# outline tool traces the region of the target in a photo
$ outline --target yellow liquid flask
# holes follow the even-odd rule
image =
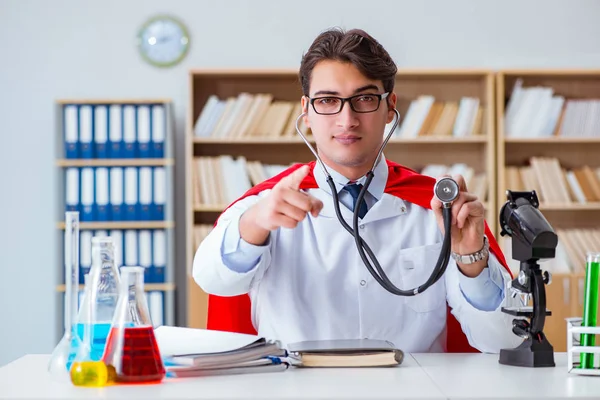
[[[78,309],[79,260],[79,212],[66,212],[65,217],[64,249],[65,269],[65,283],[66,289],[65,293],[64,324],[64,335],[53,351],[51,357],[48,367],[48,370],[55,380],[69,382],[69,369],[78,349],[81,345],[81,341],[75,330],[75,325]]]
[[[103,360],[111,372],[111,378],[117,383],[141,384],[160,383],[165,376],[165,369],[155,337],[144,290],[144,268],[125,266],[120,268],[121,276],[121,283],[117,308],[107,342]]]
[[[108,385],[108,369],[102,360],[95,360],[93,352],[93,323],[83,323],[83,340],[78,350],[74,360],[70,368],[70,376],[72,385],[88,387],[102,387]],[[84,290],[89,297],[82,302],[82,310],[90,321],[94,321],[96,314],[96,296],[97,292],[94,288],[94,284],[98,284],[99,274],[96,272],[95,279],[93,275],[86,280],[86,286]]]

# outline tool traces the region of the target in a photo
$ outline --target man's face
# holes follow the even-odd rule
[[[374,112],[360,113],[353,111],[347,101],[339,113],[331,115],[319,115],[306,97],[302,98],[303,109],[308,112],[305,122],[311,129],[321,157],[323,161],[333,167],[337,165],[342,173],[347,172],[364,170],[366,165],[373,163],[382,142],[386,123],[393,121],[396,96],[392,92],[387,99],[382,99],[378,109]],[[360,94],[384,94],[382,82],[369,79],[360,73],[358,69],[352,64],[326,60],[318,63],[312,71],[309,97],[314,98],[331,96],[344,98]],[[324,100],[320,102],[322,107],[335,102],[331,100]],[[360,103],[364,99],[360,98],[356,100],[357,107],[361,107]],[[362,107],[368,107],[363,103]]]

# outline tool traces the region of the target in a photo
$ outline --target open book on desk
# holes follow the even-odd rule
[[[270,341],[258,336],[220,331],[166,326],[162,326],[155,329],[156,340],[169,376],[199,376],[282,371],[288,368],[289,364],[281,358],[288,356],[286,350],[281,348],[278,342]]]
[[[393,343],[384,340],[364,339],[345,339],[341,340],[328,340],[306,341],[288,344],[287,349],[291,358],[294,362],[294,365],[305,367],[373,367],[396,366],[401,364],[404,358],[404,352],[396,347]]]

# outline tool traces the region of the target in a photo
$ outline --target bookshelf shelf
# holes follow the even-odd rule
[[[236,139],[226,140],[219,138],[193,138],[193,144],[214,145],[226,145],[249,144],[267,144],[271,145],[290,144],[294,144],[305,145],[305,143],[300,137],[282,138],[258,138]],[[488,138],[484,136],[460,137],[438,137],[433,136],[429,137],[425,137],[412,139],[390,138],[387,145],[400,144],[450,144],[448,145],[469,143],[478,144],[482,144],[487,143]],[[314,139],[309,137],[309,142],[314,143]]]
[[[171,99],[140,99],[59,99],[55,101],[56,113],[56,149],[55,166],[57,177],[56,228],[60,250],[64,244],[65,210],[79,211],[79,283],[83,284],[85,275],[91,270],[93,236],[108,236],[113,238],[115,246],[115,262],[118,268],[125,266],[140,266],[145,268],[145,288],[150,294],[149,306],[154,325],[173,325],[175,321],[175,278],[174,145],[174,137]],[[58,251],[56,260],[57,292],[64,298],[64,251]],[[58,321],[57,329],[62,333],[63,321]]]
[[[149,159],[61,159],[57,160],[57,166],[62,167],[100,167],[107,166],[111,167],[113,166],[117,167],[122,166],[122,167],[129,166],[169,166],[174,165],[174,159],[169,158],[167,159],[154,159]]]
[[[113,222],[80,222],[80,230],[128,230],[132,229],[136,230],[141,229],[171,229],[175,227],[175,223],[172,221],[136,221],[126,222],[117,221]],[[57,225],[58,229],[65,229],[65,223],[60,221]]]
[[[190,274],[199,238],[199,230],[206,232],[232,198],[210,201],[202,198],[207,190],[227,181],[219,172],[206,174],[224,155],[237,159],[243,157],[245,163],[258,162],[264,166],[285,166],[293,163],[314,161],[314,156],[290,124],[298,114],[291,110],[279,135],[258,134],[256,130],[239,128],[247,125],[253,114],[245,114],[241,119],[231,122],[226,118],[222,118],[212,125],[205,122],[212,117],[202,119],[203,111],[208,110],[210,102],[240,99],[244,93],[256,98],[260,94],[271,94],[273,104],[277,101],[294,103],[296,108],[302,96],[297,69],[196,69],[189,72],[189,112],[186,123],[186,219],[187,223],[186,242],[186,261],[188,272],[186,292],[187,300],[187,326],[203,328],[206,324],[207,295],[197,286]],[[398,130],[389,142],[385,152],[386,158],[419,171],[431,164],[451,165],[462,162],[471,167],[474,175],[486,175],[482,201],[486,207],[488,224],[494,231],[496,222],[496,187],[490,184],[495,177],[494,76],[491,71],[477,69],[441,70],[400,69],[397,75],[395,92],[398,96],[397,107],[402,117],[406,116],[409,106],[421,96],[433,97],[440,113],[450,103],[457,110],[462,98],[478,99],[477,123],[471,130],[474,135],[453,136],[451,125],[444,124],[443,134],[431,136],[430,132],[443,125],[431,116],[430,128],[421,127],[419,135],[400,137]]]
[[[594,116],[600,100],[600,70],[555,70],[500,70],[496,75],[497,167],[498,205],[502,206],[506,201],[505,190],[536,190],[540,201],[540,210],[556,232],[559,240],[555,258],[540,264],[543,269],[547,269],[554,274],[553,283],[547,287],[548,306],[554,314],[547,319],[545,331],[556,352],[566,350],[566,331],[564,327],[564,317],[580,316],[584,288],[582,274],[585,263],[585,252],[600,247],[600,157],[600,137],[597,124],[600,120]],[[506,256],[510,259],[510,238],[503,238],[500,244]],[[587,200],[581,203],[581,195]]]
[[[543,204],[545,203],[540,204],[539,209],[542,211],[563,211],[567,212],[580,211],[600,211],[600,202],[589,202],[591,203],[586,203],[580,204],[582,203],[564,204]]]
[[[55,102],[59,105],[76,104],[89,104],[93,105],[112,104],[120,105],[121,104],[164,104],[172,102],[170,99],[136,99],[132,98],[114,99],[110,99],[60,99]]]
[[[596,145],[600,144],[600,137],[554,137],[550,138],[506,138],[505,141],[506,144],[533,145],[537,146],[550,145],[554,145],[558,144],[563,145],[577,145],[581,144],[592,145]]]
[[[147,285],[145,282],[144,286],[144,290],[148,292],[151,291],[167,291],[171,292],[175,290],[175,284],[171,283],[159,284],[152,284],[148,283]],[[66,288],[66,285],[62,284],[56,287],[56,291],[59,292],[65,292]],[[79,285],[79,287],[78,287],[80,291],[84,289],[84,285]]]

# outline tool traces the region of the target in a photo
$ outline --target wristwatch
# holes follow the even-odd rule
[[[484,234],[484,243],[482,249],[474,253],[463,255],[458,254],[453,252],[451,254],[453,258],[457,263],[464,264],[472,264],[482,260],[486,258],[489,254],[489,242],[486,236]]]

